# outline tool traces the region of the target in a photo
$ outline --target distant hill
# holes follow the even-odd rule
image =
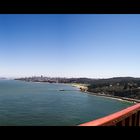
[[[40,76],[42,77],[33,77],[19,78],[14,80],[21,80],[31,82],[41,82],[58,83],[73,83],[88,84],[87,88],[87,92],[88,90],[92,95],[92,91],[94,93],[98,93],[106,95],[116,96],[132,98],[136,99],[140,99],[140,78],[128,77],[116,77],[105,79],[99,79],[81,78],[61,78],[57,77],[57,78],[46,77]]]
[[[40,76],[42,77],[38,77],[34,76],[36,77],[32,77],[18,78],[14,80],[18,80],[30,81],[35,82],[50,82],[65,83],[81,83],[86,84],[105,83],[113,83],[111,84],[118,82],[136,82],[140,81],[140,78],[128,77],[116,77],[104,79],[99,79],[83,78],[68,78],[52,77],[46,77]]]
[[[88,87],[88,91],[90,92],[104,94],[115,96],[125,97],[129,98],[140,99],[140,78],[126,77],[113,77],[115,78],[103,79],[95,80],[94,82],[90,83],[90,85]]]
[[[0,77],[0,79],[8,79],[4,77]]]
[[[53,77],[46,77],[40,76],[42,77],[32,77],[20,78],[14,79],[17,80],[21,80],[31,82],[43,82],[58,83],[80,83],[87,84],[91,83],[96,79],[84,78],[67,78]]]
[[[112,77],[114,78],[102,79],[98,79],[93,81],[93,82],[98,83],[111,83],[114,84],[112,83],[123,82],[136,82],[140,81],[140,78],[128,77]]]

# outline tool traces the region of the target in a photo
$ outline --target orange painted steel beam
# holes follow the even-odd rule
[[[115,126],[117,122],[123,121],[124,119],[130,116],[140,110],[140,103],[137,104],[127,108],[120,111],[107,116],[99,119],[95,120],[85,123],[78,125],[81,126],[113,126],[113,125]]]

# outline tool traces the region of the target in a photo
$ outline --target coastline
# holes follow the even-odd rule
[[[123,97],[110,95],[98,93],[89,92],[88,90],[88,86],[87,88],[88,84],[74,83],[59,83],[62,84],[71,85],[72,87],[76,87],[78,89],[82,92],[90,95],[97,96],[101,96],[107,98],[113,99],[126,102],[133,103],[133,104],[140,103],[140,100],[136,99]],[[43,83],[41,82],[34,82],[37,83]]]
[[[115,99],[115,100],[127,102],[135,104],[138,103],[140,103],[140,100],[128,98],[116,96],[109,95],[98,93],[88,92],[87,90],[87,94],[93,95],[96,96],[100,96],[111,99]]]
[[[87,89],[86,85],[76,84],[78,83],[74,84],[71,84],[72,86],[77,88],[81,91],[90,95],[99,96],[105,97],[106,98],[113,99],[121,101],[123,101],[135,104],[138,103],[140,103],[140,100],[136,99],[129,98],[116,96],[104,94],[99,93],[95,93],[87,91]],[[84,88],[84,90],[81,89]],[[86,87],[86,91],[85,89]]]
[[[74,87],[76,87],[82,91],[85,92],[88,90],[88,86],[87,88],[88,84],[84,84],[76,83],[72,83],[70,84]]]

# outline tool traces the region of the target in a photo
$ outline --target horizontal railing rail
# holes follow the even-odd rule
[[[98,118],[100,119],[95,120],[85,123],[78,125],[81,126],[140,126],[140,103],[139,103],[137,104],[136,104],[120,111],[104,117],[102,118]]]

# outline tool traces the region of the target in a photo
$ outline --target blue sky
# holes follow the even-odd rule
[[[140,77],[140,15],[126,14],[102,14],[58,14],[19,14],[15,15],[9,14],[1,14],[0,17],[0,77],[11,77],[34,76],[34,75],[38,76],[42,75],[56,77],[54,76],[63,77],[78,77],[101,78],[105,78],[121,76],[127,76]]]

